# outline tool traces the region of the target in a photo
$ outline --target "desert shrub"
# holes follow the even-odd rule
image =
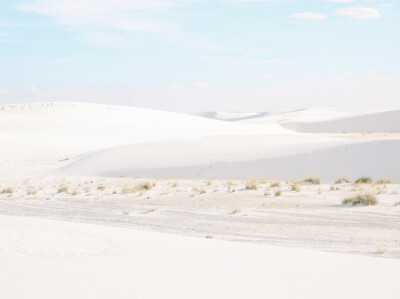
[[[4,194],[12,194],[14,193],[14,189],[10,187],[7,187],[3,189],[1,193]]]
[[[272,194],[268,191],[270,190],[266,190],[264,193],[264,196],[269,196]]]
[[[245,186],[247,190],[256,190],[258,189],[257,182],[255,179],[250,179],[246,181]]]
[[[206,192],[206,190],[202,188],[200,188],[196,186],[195,187],[194,185],[193,190],[201,194],[205,194]]]
[[[314,184],[312,185],[317,185],[321,184],[321,180],[318,178],[314,178],[310,177],[303,180],[304,183]]]
[[[336,190],[335,189],[335,188],[332,184],[330,187],[330,191]]]
[[[152,189],[153,186],[154,185],[149,182],[143,182],[136,184],[132,186],[125,186],[123,190],[123,191],[125,194],[136,193],[142,193],[142,191],[146,191]]]
[[[362,205],[366,206],[371,205],[375,205],[377,204],[377,200],[375,196],[371,194],[359,194],[353,197],[347,198],[342,201],[343,204],[347,204],[351,203],[353,205]]]
[[[73,197],[74,196],[78,195],[78,191],[76,190],[75,189],[72,193]]]
[[[292,183],[291,186],[291,190],[296,192],[300,192],[301,190],[298,184],[294,183]]]
[[[382,178],[378,180],[377,179],[376,184],[393,184],[393,182],[391,180],[383,178]]]
[[[241,210],[237,208],[236,208],[232,210],[232,214],[237,214],[241,212]]]
[[[372,179],[369,177],[362,177],[358,178],[354,183],[357,184],[370,184],[372,183]]]
[[[276,190],[275,193],[275,197],[277,197],[281,196],[281,190]]]
[[[26,194],[29,195],[36,195],[37,193],[37,192],[34,188],[29,186],[26,190]]]
[[[107,188],[103,185],[99,185],[97,188],[97,190],[102,191],[103,191]]]
[[[393,205],[395,206],[399,206],[400,205],[400,201],[398,202],[397,202]]]
[[[59,193],[67,193],[68,191],[68,187],[65,185],[63,185],[59,187],[58,192]]]
[[[172,187],[177,187],[178,186],[178,182],[176,181],[172,182],[172,186],[171,184]]]
[[[350,183],[352,182],[348,179],[343,177],[338,179],[335,181],[335,184]]]
[[[279,187],[280,187],[280,182],[272,182],[271,185],[272,188]]]
[[[259,183],[262,184],[266,184],[267,182],[268,181],[264,178],[260,180]]]

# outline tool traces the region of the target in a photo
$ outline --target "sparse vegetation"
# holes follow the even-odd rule
[[[236,208],[232,210],[232,214],[237,214],[241,212],[241,210],[237,208]]]
[[[78,191],[76,190],[75,189],[72,193],[73,197],[74,196],[78,195]]]
[[[382,185],[385,184],[393,184],[393,182],[391,180],[383,178],[382,178],[378,180],[377,179],[376,184]]]
[[[267,180],[266,179],[262,179],[258,182],[261,184],[266,184],[267,182]]]
[[[395,206],[399,206],[400,205],[400,201],[398,202],[397,202],[393,205]]]
[[[59,187],[58,192],[59,193],[67,193],[68,191],[68,187],[65,185],[63,185]]]
[[[172,182],[171,186],[173,187],[177,187],[178,186],[178,182],[177,181],[173,181],[175,182]]]
[[[319,185],[321,184],[321,180],[318,178],[317,178],[310,177],[305,179],[304,178],[303,183],[313,184],[314,185]]]
[[[258,189],[257,182],[255,179],[250,179],[246,181],[245,186],[247,190],[256,190]]]
[[[291,186],[291,191],[300,192],[301,190],[298,184],[294,183],[292,183]]]
[[[353,197],[347,198],[342,201],[343,204],[347,204],[351,203],[353,205],[362,205],[366,206],[371,205],[375,205],[377,204],[377,200],[375,196],[371,194],[359,194]]]
[[[37,194],[37,190],[30,186],[28,186],[26,190],[26,194],[29,195],[35,195]]]
[[[372,183],[372,179],[369,177],[362,177],[358,178],[354,183],[357,184],[370,184]]]
[[[272,182],[271,184],[271,188],[281,187],[280,186],[280,182]]]
[[[378,249],[376,252],[376,254],[383,254],[386,252],[382,249]]]
[[[209,239],[213,239],[213,236],[211,235],[207,235],[206,238]]]
[[[335,181],[335,184],[352,183],[351,182],[349,179],[343,177],[338,179]]]
[[[281,190],[279,189],[280,190],[276,190],[275,193],[275,197],[277,197],[281,196]]]
[[[264,196],[271,196],[271,192],[270,194],[269,190],[267,190],[264,192]]]
[[[102,191],[103,191],[107,188],[103,185],[99,185],[97,188],[97,190]]]
[[[7,187],[3,189],[1,193],[4,194],[12,194],[14,193],[14,189],[10,187]]]
[[[149,182],[142,182],[132,186],[126,186],[123,188],[123,192],[126,194],[136,193],[139,192],[142,196],[143,192],[143,191],[147,191],[151,189],[152,189],[153,186],[154,185]]]

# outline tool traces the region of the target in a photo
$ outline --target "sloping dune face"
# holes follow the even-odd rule
[[[400,110],[395,111],[389,111],[364,115],[349,116],[337,119],[320,121],[302,122],[287,122],[282,124],[283,127],[299,132],[316,133],[352,133],[356,132],[375,133],[400,133]]]
[[[8,105],[0,106],[0,140],[3,146],[0,151],[0,155],[2,159],[16,156],[41,158],[42,155],[52,155],[60,156],[81,154],[88,151],[103,149],[108,147],[129,144],[161,140],[196,138],[200,136],[221,135],[246,135],[277,134],[292,134],[289,130],[276,126],[270,126],[266,128],[256,128],[241,124],[231,124],[219,121],[181,114],[147,109],[90,104],[72,103],[47,103],[45,104]]]
[[[315,134],[306,134],[294,132],[275,123],[247,124],[247,120],[261,119],[265,117],[254,114],[234,114],[223,116],[229,120],[241,118],[241,121],[224,121],[169,112],[137,108],[75,103],[45,103],[47,104],[8,105],[0,107],[0,141],[2,145],[0,152],[0,176],[12,176],[14,172],[21,176],[54,173],[62,175],[127,176],[136,176],[166,178],[233,178],[242,179],[251,176],[259,176],[283,179],[316,175],[324,179],[330,179],[342,174],[350,176],[367,175],[374,176],[384,170],[382,174],[393,179],[400,179],[398,160],[398,144],[396,139],[389,143],[379,139],[371,141],[333,138]],[[313,113],[309,111],[301,113],[303,118],[313,119]],[[370,160],[370,156],[377,157],[373,164]]]

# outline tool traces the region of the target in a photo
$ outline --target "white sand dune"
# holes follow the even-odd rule
[[[399,298],[398,278],[400,274],[400,260],[274,247],[263,245],[178,236],[120,228],[22,217],[0,216],[0,259],[2,267],[0,274],[1,285],[0,298],[26,298],[159,298],[309,298]]]
[[[397,112],[390,112],[360,115],[360,112],[350,112],[325,109],[307,109],[275,115],[247,114],[218,114],[221,119],[242,119],[235,121],[224,121],[183,114],[137,108],[76,103],[47,103],[43,104],[9,105],[0,106],[0,177],[10,179],[52,174],[93,176],[130,176],[196,178],[230,178],[243,179],[253,175],[283,179],[313,175],[329,181],[343,174],[352,178],[360,175],[385,176],[399,181],[398,144],[396,139],[389,142],[384,139],[368,140],[357,140],[333,138],[315,134],[298,133],[280,126],[311,126],[311,131],[324,130],[320,122],[308,122],[324,119],[324,124],[332,124],[334,131],[341,130],[341,125],[351,128],[358,125],[376,125],[377,131],[398,123]],[[303,120],[295,125],[291,122],[295,119]],[[260,125],[244,123],[253,121]]]
[[[400,110],[388,111],[376,113],[372,113],[364,115],[348,116],[339,119],[307,122],[287,122],[281,125],[289,129],[300,132],[317,133],[345,133],[356,132],[379,133],[400,133]]]
[[[0,170],[0,176],[27,175],[33,175],[38,172],[56,168],[58,161],[67,158],[73,158],[86,153],[117,146],[154,141],[175,139],[182,140],[194,139],[204,136],[227,135],[261,135],[296,134],[276,125],[255,128],[249,125],[239,123],[235,124],[176,113],[137,108],[77,103],[37,103],[39,104],[4,105],[0,107]]]
[[[362,115],[367,113],[378,112],[375,110],[341,110],[329,108],[306,108],[292,111],[265,112],[249,113],[214,112],[208,112],[198,113],[197,115],[204,117],[221,120],[254,124],[269,124],[293,122],[303,122],[322,121],[338,119],[345,117],[350,117]]]
[[[378,177],[386,177],[400,181],[400,162],[396,157],[400,157],[400,139],[384,140],[320,142],[300,136],[296,138],[292,136],[286,139],[279,137],[265,137],[245,138],[241,137],[219,138],[204,138],[194,141],[173,141],[150,143],[118,147],[95,153],[87,156],[59,170],[58,174],[69,175],[78,174],[88,176],[111,176],[115,177],[124,176],[164,178],[223,178],[244,179],[251,177],[278,179],[283,180],[293,178],[299,179],[309,176],[319,177],[325,181],[332,181],[343,176],[353,179],[363,176]]]

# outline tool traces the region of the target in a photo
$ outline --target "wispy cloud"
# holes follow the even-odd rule
[[[305,13],[297,13],[292,15],[291,17],[294,18],[302,19],[319,20],[324,20],[328,18],[325,15],[317,13],[307,12],[303,12]]]
[[[354,19],[369,19],[380,18],[381,14],[374,8],[345,8],[337,11],[336,14],[341,16],[344,17]]]
[[[148,15],[142,13],[162,9],[176,5],[175,1],[133,0],[87,0],[83,1],[79,0],[27,0],[17,5],[20,10],[28,11],[54,18],[56,23],[76,30],[82,27],[102,27],[124,31],[147,31],[164,32],[170,29],[170,25],[159,22],[156,18],[152,18]]]

